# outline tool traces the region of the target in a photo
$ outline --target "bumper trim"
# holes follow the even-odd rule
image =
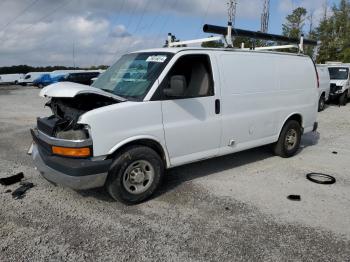
[[[54,169],[46,165],[39,152],[37,145],[34,145],[33,148],[32,155],[35,165],[37,169],[45,179],[55,184],[59,184],[76,190],[82,190],[96,188],[104,186],[108,174],[107,172],[103,173],[96,174],[83,176],[70,176]]]

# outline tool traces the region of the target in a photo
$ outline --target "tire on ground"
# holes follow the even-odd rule
[[[293,120],[289,120],[284,126],[280,134],[279,139],[274,145],[273,148],[275,154],[284,158],[286,158],[294,156],[297,152],[299,148],[301,139],[302,131],[302,129],[298,121]],[[293,143],[293,138],[295,139]]]
[[[108,192],[113,199],[117,200],[126,204],[136,204],[141,202],[147,199],[154,193],[161,183],[164,171],[164,164],[160,156],[152,149],[148,147],[144,146],[132,146],[127,148],[120,153],[116,156],[114,161],[111,166],[106,183],[106,188]],[[139,194],[134,193],[130,193],[130,187],[128,191],[124,182],[128,179],[124,179],[130,175],[126,175],[134,163],[139,161],[143,161],[149,163],[151,168],[154,172],[153,180],[150,184],[146,191]]]

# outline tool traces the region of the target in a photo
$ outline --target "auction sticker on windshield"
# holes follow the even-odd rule
[[[167,57],[165,56],[159,55],[155,55],[153,56],[149,56],[146,61],[148,62],[152,62],[161,63],[165,62],[165,61]]]

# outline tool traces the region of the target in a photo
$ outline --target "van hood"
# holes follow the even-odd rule
[[[336,84],[338,86],[342,86],[346,85],[347,80],[331,80],[330,83],[332,84]]]
[[[78,95],[83,94],[94,94],[99,95],[113,99],[120,102],[122,101],[126,101],[127,100],[123,98],[113,94],[106,92],[100,89],[89,86],[71,82],[58,82],[45,87],[41,91],[39,95],[42,97],[57,98],[73,98]]]

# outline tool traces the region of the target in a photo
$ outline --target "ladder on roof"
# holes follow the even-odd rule
[[[214,36],[206,38],[197,39],[184,41],[174,41],[174,37],[170,32],[168,35],[168,47],[176,47],[191,44],[201,43],[215,41],[223,41],[226,45],[227,48],[232,48],[232,39],[237,36],[246,37],[254,39],[264,40],[278,42],[287,43],[289,44],[283,45],[270,46],[256,47],[252,48],[252,50],[270,50],[293,49],[291,48],[297,49],[299,53],[304,53],[304,45],[314,46],[314,58],[317,54],[317,51],[319,47],[320,43],[314,40],[304,39],[303,35],[299,38],[292,38],[280,35],[258,32],[240,29],[234,28],[229,24],[227,28],[213,25],[205,24],[203,27],[203,32],[217,34],[220,36]],[[246,48],[242,45],[241,49],[248,50],[250,48]]]

